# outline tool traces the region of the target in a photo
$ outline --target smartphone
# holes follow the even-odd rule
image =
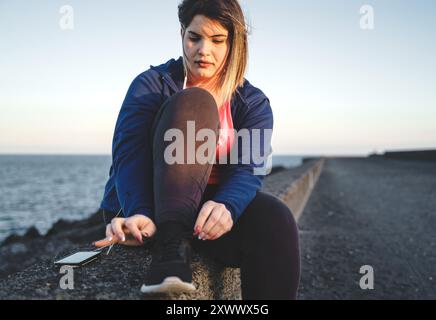
[[[80,251],[68,256],[54,262],[55,265],[61,265],[78,266],[82,266],[96,259],[103,252],[100,250],[98,251]]]

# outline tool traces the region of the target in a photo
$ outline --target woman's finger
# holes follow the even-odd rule
[[[129,246],[139,246],[143,244],[141,243],[131,236],[127,236],[126,240],[123,242],[120,241],[116,235],[115,235],[112,240],[113,241],[109,241],[107,238],[94,242],[93,245],[97,247],[103,247],[108,246],[114,244],[119,244]]]
[[[102,247],[117,243],[128,246],[138,246],[143,245],[142,237],[151,237],[156,231],[156,227],[152,220],[148,220],[144,225],[144,222],[138,219],[114,218],[111,223],[106,226],[106,238],[95,242],[93,244],[98,247]]]
[[[213,228],[206,234],[206,240],[214,240],[224,233],[224,231],[225,231],[222,223],[221,222],[217,222]]]
[[[204,226],[214,207],[214,203],[211,201],[207,201],[209,202],[204,203],[200,211],[195,224],[194,229],[194,233],[195,235],[200,234],[203,230]]]
[[[112,228],[112,232],[120,239],[124,242],[125,240],[125,235],[122,229],[124,220],[123,218],[113,218],[111,222]]]
[[[222,229],[216,234],[211,236],[212,237],[208,240],[215,240],[219,238],[225,234],[231,231],[231,230],[233,226],[233,220],[230,215],[231,214],[227,214],[225,219],[222,225]],[[212,234],[212,231],[211,232]]]
[[[216,234],[208,239],[206,240],[212,240],[210,241],[216,240],[224,235],[225,233],[224,231],[220,231],[220,232]]]
[[[125,225],[129,230],[132,235],[136,240],[142,244],[143,243],[142,239],[142,235],[136,223],[135,219],[128,219],[125,224]]]
[[[214,207],[201,232],[200,237],[203,238],[207,236],[205,235],[209,235],[210,232],[214,226],[218,223],[223,213],[222,208],[219,206],[214,206]]]
[[[230,214],[227,210],[224,210],[219,220],[206,236],[208,240],[214,240],[220,237],[230,231],[233,225],[233,220]]]
[[[111,224],[107,224],[106,229],[106,236],[107,240],[111,241],[113,239],[114,235],[114,233],[112,231],[112,226]]]
[[[94,242],[93,245],[100,247],[107,246],[116,242],[117,242],[118,238],[113,234],[111,224],[107,224],[106,227],[106,232],[105,230],[106,238],[104,239],[102,239]]]
[[[156,227],[154,223],[150,220],[141,231],[142,234],[146,237],[151,237],[155,234],[156,230]]]

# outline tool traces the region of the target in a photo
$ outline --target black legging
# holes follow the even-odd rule
[[[300,273],[300,259],[298,229],[294,218],[289,208],[279,199],[270,194],[259,191],[247,207],[230,232],[213,241],[195,239],[193,242],[194,248],[211,257],[225,266],[240,268],[241,274],[241,287],[243,300],[266,299],[296,299]],[[200,204],[200,208],[203,203],[212,197],[217,187],[213,185],[209,185]]]
[[[240,267],[241,271],[242,299],[295,299],[300,278],[300,262],[298,229],[291,210],[279,199],[269,194],[259,191],[230,232],[213,241],[193,239],[193,248],[211,256],[225,266]],[[201,88],[188,88],[168,98],[159,110],[153,125],[153,149],[155,217],[156,227],[167,221],[178,221],[183,224],[192,232],[199,212],[204,202],[212,198],[217,186],[207,184],[213,164],[167,164],[164,160],[164,150],[173,141],[164,141],[164,134],[169,129],[176,128],[181,130],[186,138],[187,121],[195,121],[195,133],[204,128],[212,129],[216,134],[216,146],[219,130],[219,117],[216,103],[212,95]],[[195,143],[195,150],[204,142],[200,141]],[[184,142],[185,160],[187,151]]]
[[[191,230],[195,223],[199,204],[208,181],[212,168],[212,163],[200,164],[196,162],[188,165],[188,156],[193,157],[193,153],[188,153],[188,135],[187,131],[188,121],[193,121],[195,125],[195,136],[200,129],[212,129],[216,139],[214,146],[218,143],[219,123],[219,116],[217,106],[212,95],[205,90],[195,87],[187,89],[175,94],[166,100],[158,111],[153,124],[153,175],[154,211],[155,223],[157,227],[167,221],[179,221]],[[165,133],[170,129],[178,129],[183,133],[184,141],[177,146],[184,149],[183,164],[167,164],[164,158],[166,149],[174,141],[164,141]],[[195,141],[195,150],[205,142]],[[210,155],[211,160],[213,155]]]

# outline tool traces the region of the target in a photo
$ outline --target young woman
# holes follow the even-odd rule
[[[153,237],[152,262],[141,290],[146,293],[155,292],[196,290],[192,282],[191,248],[211,256],[223,265],[241,268],[242,299],[295,299],[299,282],[300,266],[298,230],[290,209],[278,198],[260,191],[263,175],[255,174],[258,169],[266,164],[251,160],[244,161],[246,149],[237,144],[239,130],[245,129],[254,140],[254,129],[260,130],[260,137],[266,139],[265,131],[273,129],[273,115],[268,98],[244,78],[248,56],[247,30],[243,13],[237,0],[184,0],[179,6],[179,18],[184,56],[149,69],[135,78],[128,91],[117,120],[113,141],[113,160],[101,207],[113,217],[106,227],[106,239],[96,242],[97,246],[119,243],[127,245],[141,245],[144,237]],[[168,148],[174,142],[166,136],[171,129],[188,136],[189,122],[195,125],[195,135],[207,129],[215,133],[213,142],[215,162],[186,161],[200,150],[203,141],[185,141],[181,144],[184,162],[168,162]],[[218,160],[229,156],[231,151],[237,153],[237,163],[224,164]],[[260,155],[271,155],[270,139],[265,147],[260,143]],[[122,211],[124,217],[115,216]],[[254,151],[252,145],[247,152]]]

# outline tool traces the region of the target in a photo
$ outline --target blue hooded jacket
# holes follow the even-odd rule
[[[136,77],[130,85],[117,119],[112,144],[112,163],[100,208],[113,212],[117,212],[122,209],[124,216],[128,217],[137,214],[143,214],[154,220],[153,170],[152,155],[152,134],[151,129],[156,114],[165,100],[183,89],[184,78],[183,61],[180,56],[178,60],[172,59],[161,65],[149,69]],[[238,164],[219,164],[220,168],[221,182],[212,200],[224,204],[231,214],[235,223],[261,187],[264,175],[253,174],[254,168],[270,169],[270,161],[265,162],[253,161],[250,155],[250,162],[242,161],[242,143],[238,145]],[[263,139],[263,129],[273,129],[273,115],[269,100],[262,91],[252,85],[244,78],[244,84],[237,89],[231,100],[231,113],[235,130],[247,129],[251,136],[252,129],[260,129],[260,135]],[[269,138],[268,141],[260,144],[260,155],[269,160],[272,153],[271,142]]]

